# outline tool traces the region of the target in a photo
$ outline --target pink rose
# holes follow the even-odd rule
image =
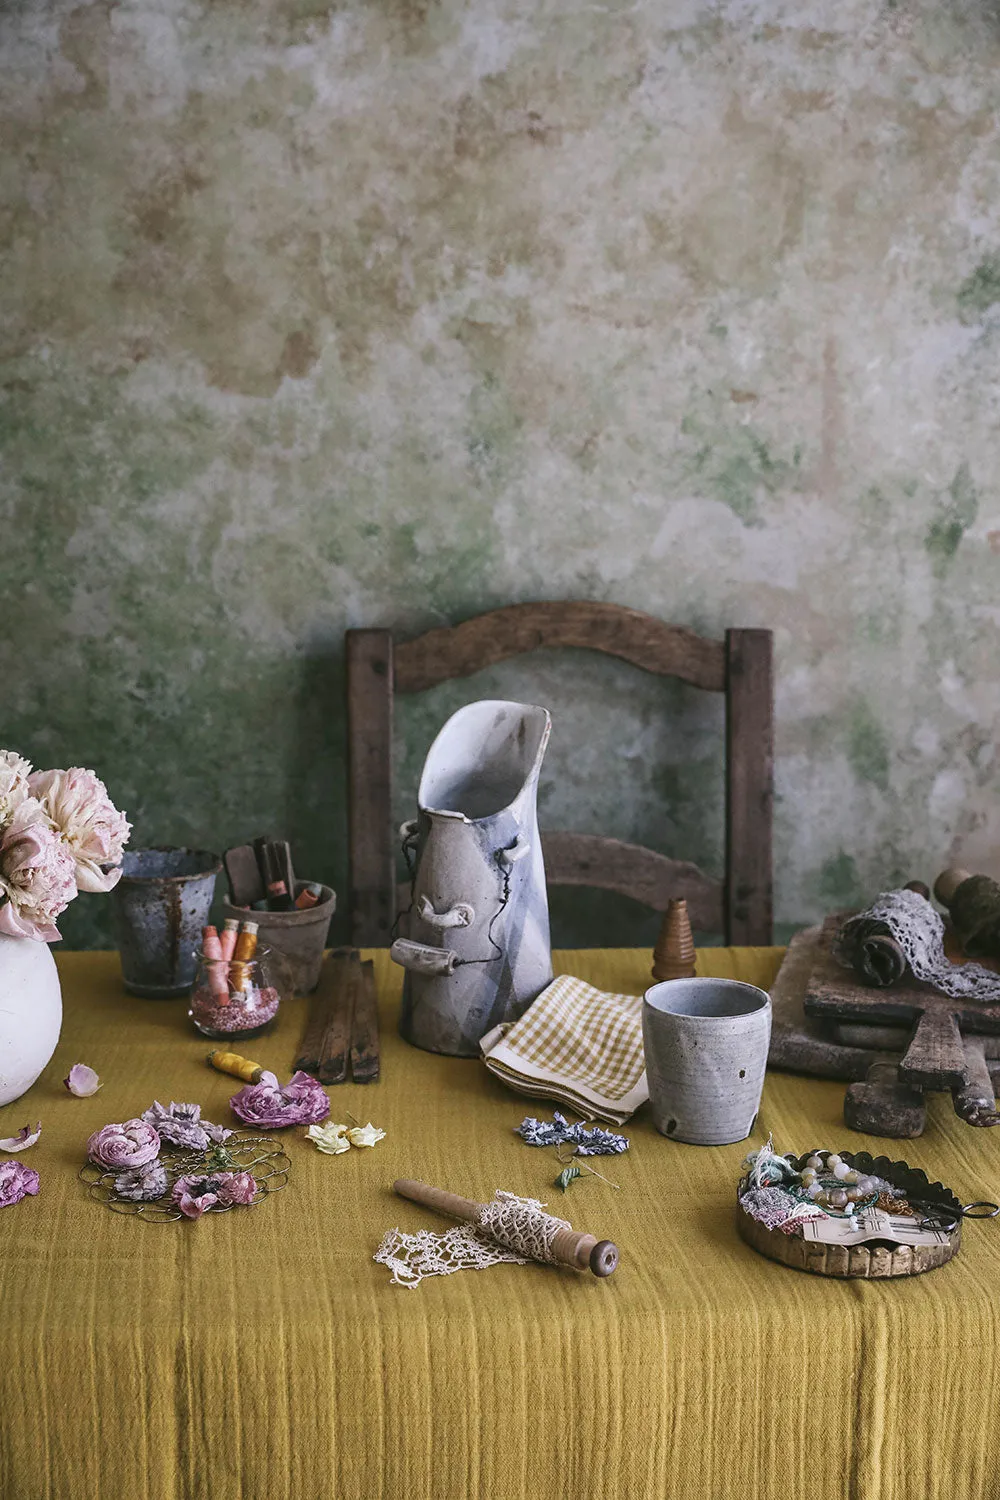
[[[122,1123],[112,1123],[101,1128],[90,1137],[87,1148],[88,1156],[94,1163],[103,1168],[118,1171],[143,1165],[153,1160],[160,1153],[160,1136],[153,1127],[141,1119],[136,1118]]]
[[[44,810],[37,800],[28,796],[18,806],[0,840],[0,933],[43,941],[58,941],[60,936],[53,922],[74,897],[77,890],[72,856],[51,828]]]
[[[0,1207],[10,1206],[18,1202],[26,1195],[36,1195],[39,1191],[39,1174],[31,1168],[27,1168],[20,1161],[0,1162]]]
[[[75,862],[76,887],[79,891],[106,892],[113,888],[120,878],[120,865],[124,846],[130,833],[130,823],[111,803],[103,782],[92,771],[76,767],[33,773],[28,779],[29,790],[40,802],[56,827]]]

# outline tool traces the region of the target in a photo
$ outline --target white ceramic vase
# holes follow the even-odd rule
[[[17,1099],[32,1086],[52,1056],[59,1038],[62,1019],[62,1000],[57,968],[48,944],[30,939],[0,935],[0,1107]]]

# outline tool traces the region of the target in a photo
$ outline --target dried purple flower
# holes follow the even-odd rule
[[[119,1174],[115,1180],[115,1191],[118,1197],[134,1201],[151,1201],[157,1199],[167,1190],[167,1173],[157,1158],[142,1165]]]
[[[89,1158],[98,1165],[106,1169],[117,1170],[141,1166],[153,1160],[160,1152],[160,1138],[157,1131],[146,1121],[137,1118],[121,1123],[114,1123],[104,1126],[89,1138],[87,1150]]]
[[[330,1106],[329,1099],[320,1084],[305,1072],[297,1071],[283,1089],[274,1073],[264,1071],[258,1084],[247,1086],[230,1099],[230,1106],[237,1117],[247,1124],[261,1129],[275,1129],[294,1125],[318,1123],[329,1116]]]
[[[234,1205],[247,1205],[252,1202],[257,1190],[257,1183],[250,1172],[222,1172],[208,1175],[187,1175],[179,1178],[173,1187],[172,1200],[188,1218],[198,1218],[217,1203],[225,1206]]]
[[[26,1167],[19,1161],[0,1162],[0,1207],[11,1206],[27,1195],[36,1195],[39,1190],[39,1174],[31,1168]]]
[[[142,1119],[156,1129],[162,1140],[179,1147],[203,1151],[211,1144],[221,1144],[233,1133],[229,1129],[201,1118],[201,1106],[197,1104],[172,1102],[167,1108],[155,1100],[153,1105],[143,1113]]]
[[[596,1126],[589,1128],[582,1122],[569,1123],[559,1111],[555,1109],[552,1122],[527,1116],[515,1130],[528,1145],[546,1147],[569,1143],[576,1146],[575,1155],[584,1156],[621,1154],[628,1149],[628,1138]]]
[[[220,1185],[219,1197],[221,1202],[239,1205],[249,1205],[253,1200],[257,1191],[257,1183],[251,1172],[221,1173],[218,1178]]]
[[[211,1138],[200,1121],[200,1106],[196,1104],[171,1102],[168,1108],[155,1100],[151,1107],[144,1112],[142,1118],[146,1123],[154,1127],[163,1141],[178,1147],[201,1151],[207,1149]]]
[[[218,1201],[218,1178],[213,1176],[188,1175],[180,1177],[175,1183],[172,1193],[172,1200],[187,1218],[199,1218]]]

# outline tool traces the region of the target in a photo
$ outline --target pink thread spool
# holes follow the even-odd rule
[[[203,941],[202,948],[208,972],[209,988],[222,1004],[228,1003],[227,965],[224,958],[219,934],[213,924],[203,928]]]

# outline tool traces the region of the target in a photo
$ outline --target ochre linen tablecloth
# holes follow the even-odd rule
[[[590,1178],[559,1194],[553,1153],[529,1149],[511,1132],[531,1106],[492,1079],[479,1062],[445,1059],[408,1048],[394,1032],[401,972],[375,953],[383,1026],[383,1076],[379,1085],[330,1088],[334,1118],[372,1119],[389,1133],[376,1149],[323,1157],[296,1131],[282,1133],[295,1165],[289,1189],[257,1208],[163,1227],[147,1226],[93,1203],[76,1176],[90,1131],[138,1113],[153,1100],[199,1100],[209,1118],[225,1121],[236,1082],[205,1067],[206,1043],[189,1030],[185,1003],[136,1001],[123,993],[114,954],[60,954],[67,1017],[56,1056],[30,1094],[0,1112],[0,1137],[40,1117],[43,1138],[23,1159],[41,1172],[41,1195],[0,1211],[2,1256],[0,1492],[4,1500],[618,1500],[956,1500],[1000,1496],[997,1440],[1000,1224],[968,1224],[958,1260],[922,1278],[890,1284],[840,1283],[791,1272],[757,1256],[734,1234],[734,1190],[745,1145],[697,1149],[658,1137],[642,1109],[628,1128],[630,1153],[598,1164],[621,1191]],[[497,1186],[545,1199],[575,1224],[619,1243],[621,1268],[609,1281],[537,1265],[493,1267],[398,1289],[371,1257],[386,1227],[445,1228],[444,1222],[389,1192],[394,1176],[409,1175],[485,1200]],[[950,1184],[964,1201],[998,1195],[1000,1133],[961,1126],[940,1096],[923,1139],[889,1147]],[[887,1145],[849,1134],[841,1122],[842,1085],[769,1074],[759,1123],[779,1147]],[[556,967],[607,989],[640,992],[649,969],[647,952],[579,951],[556,954]],[[701,951],[700,972],[770,983],[780,949]],[[293,1060],[304,1010],[301,1002],[285,1007],[276,1033],[243,1049],[285,1077]],[[72,1099],[59,1081],[77,1060],[95,1066],[106,1083],[96,1098]]]

